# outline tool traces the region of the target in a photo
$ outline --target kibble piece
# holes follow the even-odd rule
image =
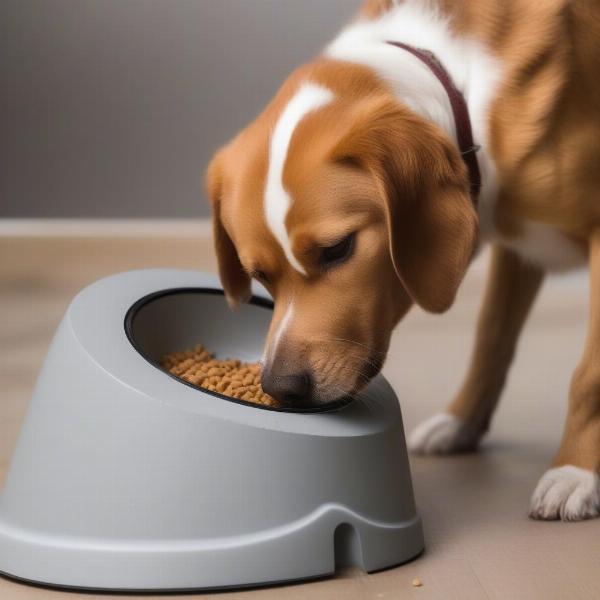
[[[422,581],[418,578],[414,578],[412,581],[412,586],[415,587],[422,587],[423,585]]]
[[[278,402],[263,391],[260,382],[260,363],[244,363],[238,359],[231,359],[221,360],[217,359],[201,345],[197,345],[192,349],[171,353],[161,358],[160,365],[174,375],[193,384],[211,391],[215,391],[243,401],[275,407],[280,406]]]

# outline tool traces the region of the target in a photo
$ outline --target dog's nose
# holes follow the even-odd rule
[[[278,374],[270,370],[262,372],[261,381],[262,387],[264,391],[278,401],[285,405],[296,407],[304,407],[311,406],[312,379],[309,373],[306,371],[288,374]]]

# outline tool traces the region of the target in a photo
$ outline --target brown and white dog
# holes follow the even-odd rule
[[[248,299],[251,278],[259,280],[274,295],[275,309],[263,360],[263,388],[284,402],[322,404],[355,392],[381,368],[393,328],[414,303],[433,313],[449,308],[480,239],[492,243],[493,257],[471,365],[462,388],[444,412],[419,425],[409,442],[416,453],[448,453],[475,448],[488,426],[502,389],[520,331],[546,271],[589,264],[591,281],[589,333],[581,361],[573,377],[564,437],[552,467],[542,477],[532,497],[530,513],[534,518],[576,520],[597,516],[600,510],[600,41],[600,3],[587,0],[510,1],[482,0],[369,0],[358,17],[314,61],[295,70],[260,116],[214,156],[206,177],[213,205],[215,242],[223,286],[231,306]],[[460,133],[447,88],[433,70],[410,49],[432,52],[466,101],[482,179],[476,208],[470,193],[471,180],[457,141]]]

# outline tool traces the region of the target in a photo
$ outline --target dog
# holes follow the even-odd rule
[[[476,250],[485,242],[492,246],[491,265],[470,366],[461,389],[444,411],[419,425],[408,440],[413,453],[442,454],[475,449],[490,425],[523,325],[546,272],[589,265],[591,287],[589,331],[581,361],[573,375],[564,434],[552,466],[540,479],[531,499],[530,516],[539,519],[580,520],[598,516],[600,509],[600,46],[600,3],[583,0],[510,1],[480,0],[368,0],[355,18],[314,60],[293,72],[258,118],[215,154],[207,170],[207,187],[213,210],[213,229],[219,272],[228,301],[233,308],[249,298],[252,278],[264,285],[274,298],[274,311],[262,361],[262,383],[266,393],[291,406],[322,405],[358,392],[382,367],[392,330],[414,304],[434,314],[448,310]]]

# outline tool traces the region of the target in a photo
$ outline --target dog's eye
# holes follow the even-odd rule
[[[320,259],[321,266],[325,268],[329,268],[342,263],[349,259],[352,253],[354,246],[355,234],[352,233],[333,245],[322,249]]]

